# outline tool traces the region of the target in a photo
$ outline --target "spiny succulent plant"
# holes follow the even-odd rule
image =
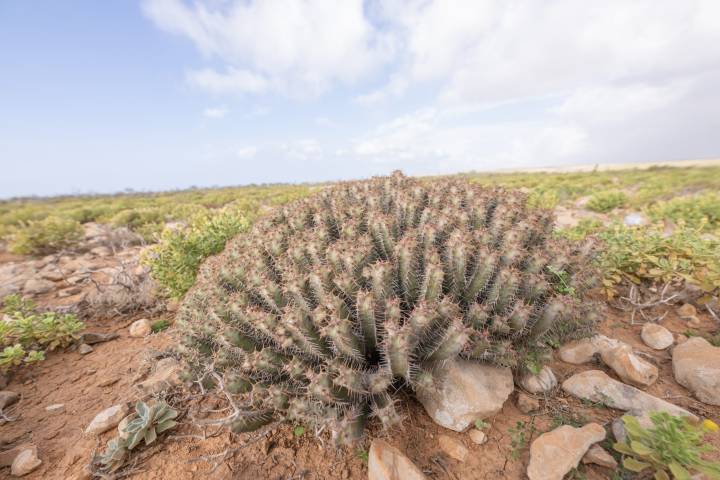
[[[513,367],[521,367],[524,357],[563,339],[581,337],[592,331],[596,309],[581,296],[595,282],[591,245],[577,245],[553,236],[552,212],[527,207],[525,194],[453,180],[418,182],[398,173],[366,181],[340,184],[278,210],[229,243],[223,254],[204,264],[197,284],[184,300],[178,319],[182,353],[189,367],[188,372],[208,386],[216,379],[226,392],[246,402],[229,420],[235,432],[251,431],[276,420],[289,420],[318,428],[329,427],[340,443],[360,437],[368,420],[375,419],[385,427],[398,421],[393,393],[404,386],[414,390],[430,387],[443,363],[457,357]]]

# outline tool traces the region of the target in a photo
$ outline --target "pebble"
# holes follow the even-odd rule
[[[447,435],[441,435],[438,439],[439,446],[447,455],[461,462],[465,461],[469,453],[468,449],[464,446],[462,442],[454,438]]]

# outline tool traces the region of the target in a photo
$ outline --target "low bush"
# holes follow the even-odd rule
[[[233,209],[226,209],[210,217],[203,217],[197,220],[187,227],[179,229],[166,229],[163,233],[158,244],[150,249],[144,257],[144,261],[150,268],[151,275],[160,285],[171,298],[181,298],[194,283],[198,269],[203,260],[209,256],[221,252],[228,240],[249,227],[250,222],[244,214]]]
[[[30,221],[15,229],[9,246],[11,251],[18,254],[43,255],[57,252],[74,245],[82,238],[83,231],[80,223],[75,220],[52,216],[38,221]]]
[[[588,209],[596,212],[607,213],[617,208],[625,206],[627,203],[627,197],[623,192],[616,190],[608,190],[593,194],[586,205]]]
[[[616,225],[598,234],[598,238],[603,242],[602,252],[598,259],[604,275],[603,284],[606,293],[611,297],[615,295],[615,287],[625,279],[637,284],[647,282],[653,284],[685,281],[698,285],[706,291],[711,292],[720,287],[720,240],[704,237],[701,231],[680,225],[672,234],[666,234],[658,227],[639,228]]]
[[[0,355],[0,369],[5,370],[23,363],[30,363],[44,359],[44,352],[66,347],[79,338],[79,332],[84,328],[84,324],[78,320],[76,316],[71,314],[60,314],[53,312],[37,312],[33,303],[22,299],[17,295],[12,295],[5,298],[3,302],[3,313],[6,317],[0,321],[0,348],[4,348]]]
[[[703,454],[716,450],[704,439],[708,433],[717,431],[717,425],[709,419],[696,425],[686,418],[673,416],[665,412],[652,412],[650,416],[653,426],[648,428],[643,427],[635,417],[629,416],[622,417],[628,437],[628,441],[614,443],[614,449],[623,455],[623,467],[633,472],[650,472],[658,480],[673,478],[677,480],[689,480],[695,472],[710,479],[720,479],[720,462],[714,462],[703,459]]]
[[[688,226],[694,228],[700,228],[707,231],[712,231],[720,229],[720,195],[713,192],[700,195],[679,197],[666,201],[661,201],[654,204],[647,209],[648,216],[654,221],[671,220],[675,223],[683,222]]]

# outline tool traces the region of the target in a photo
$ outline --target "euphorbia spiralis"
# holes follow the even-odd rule
[[[454,180],[415,181],[398,173],[362,182],[342,183],[278,210],[256,224],[251,232],[233,239],[222,254],[204,264],[197,284],[187,297],[179,314],[183,355],[188,365],[188,373],[207,385],[213,381],[243,404],[228,420],[235,432],[250,431],[274,421],[283,419],[333,431],[338,442],[359,438],[369,420],[388,426],[398,421],[393,393],[404,387],[414,390],[431,387],[437,370],[455,356],[517,368],[555,342],[591,333],[594,323],[594,305],[580,299],[597,277],[591,265],[592,248],[552,236],[553,218],[551,212],[527,207],[525,194]]]

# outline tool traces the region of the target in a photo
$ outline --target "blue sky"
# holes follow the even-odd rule
[[[720,157],[720,1],[610,1],[592,5],[571,0],[533,1],[468,0],[374,1],[346,0],[210,0],[76,1],[72,2],[0,0],[0,197],[160,189],[270,182],[313,181],[364,177],[400,168],[411,175],[587,163],[609,163]]]

